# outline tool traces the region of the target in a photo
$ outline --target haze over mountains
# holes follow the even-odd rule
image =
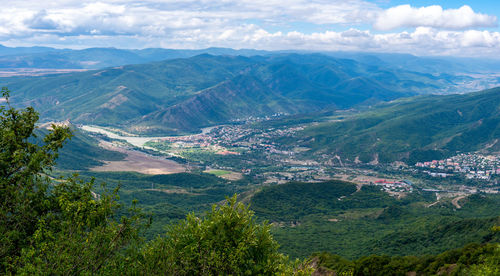
[[[294,50],[268,51],[262,50],[221,48],[215,47],[195,50],[185,49],[170,49],[156,48],[134,49],[103,48],[71,49],[59,49],[47,47],[7,47],[0,44],[0,68],[33,68],[56,69],[101,69],[107,67],[145,63],[180,58],[187,58],[203,54],[218,55],[247,56],[247,57],[259,55],[263,56],[294,53],[303,54],[319,53],[337,58],[350,59],[368,65],[396,68],[425,73],[446,73],[450,74],[459,73],[498,72],[500,65],[498,60],[481,58],[433,57],[419,57],[408,54],[382,53],[317,51],[300,51]]]
[[[198,50],[150,48],[140,50],[130,49],[102,48],[91,48],[78,50],[70,49],[58,49],[46,47],[7,47],[0,45],[0,68],[41,68],[64,69],[98,69],[106,67],[134,64],[138,64],[177,58],[186,58],[202,54],[223,55],[239,55],[250,56],[270,53],[269,52],[249,49],[236,50],[225,48],[211,48]]]

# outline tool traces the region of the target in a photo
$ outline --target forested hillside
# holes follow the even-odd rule
[[[451,210],[445,205],[425,206],[432,197],[420,192],[400,199],[389,196],[373,186],[359,187],[351,183],[339,181],[320,183],[292,183],[264,188],[254,193],[246,193],[245,201],[250,201],[256,213],[272,221],[275,226],[259,222],[252,210],[237,201],[236,195],[221,202],[220,196],[232,186],[216,177],[190,174],[148,176],[128,174],[107,175],[116,182],[98,187],[91,175],[51,178],[51,171],[62,147],[71,135],[69,127],[55,125],[34,135],[39,115],[32,108],[16,109],[10,106],[9,92],[5,87],[1,92],[7,103],[0,107],[0,186],[2,190],[0,203],[0,271],[6,274],[91,274],[118,275],[126,271],[131,274],[216,275],[221,273],[235,275],[309,275],[315,271],[319,273],[343,272],[359,275],[383,275],[387,273],[489,273],[493,276],[498,270],[498,217],[494,217],[500,201],[496,196],[470,196],[461,211]],[[460,246],[466,242],[489,242],[483,245],[474,244],[435,256],[417,257],[399,257],[371,256],[352,261],[327,253],[310,255],[308,248],[320,249],[315,243],[346,256],[360,256],[365,254],[420,255]],[[185,211],[172,209],[182,203],[205,208],[205,214],[201,218],[190,212],[183,220]],[[168,226],[160,235],[147,237],[146,231],[151,225],[152,218]],[[71,152],[78,152],[88,145],[94,145],[92,140],[78,140]],[[340,230],[350,233],[344,241],[330,239],[330,234]],[[303,257],[303,261],[291,261],[282,251]],[[179,194],[169,194],[168,189],[180,192],[181,186],[185,191]],[[152,195],[163,196],[160,203],[152,199]],[[122,193],[119,184],[123,179],[125,185]],[[208,207],[214,201],[219,203]],[[276,242],[270,232],[276,235]],[[157,212],[157,217],[149,212]]]
[[[439,204],[431,205],[436,199],[433,193],[417,191],[400,199],[390,196],[375,186],[364,186],[357,191],[355,184],[339,181],[331,181],[320,183],[289,183],[265,188],[251,197],[250,205],[258,217],[266,219],[277,226],[272,231],[282,246],[282,250],[294,257],[306,257],[315,252],[324,251],[337,254],[351,259],[373,254],[395,256],[437,254],[445,250],[461,247],[468,243],[499,242],[500,236],[491,234],[491,227],[499,224],[500,197],[496,195],[471,195],[463,203],[463,208],[457,209],[450,203],[443,202]]]
[[[440,78],[433,75],[363,64],[353,60],[339,59],[317,54],[302,55],[294,54],[246,57],[201,55],[185,59],[177,59],[139,65],[131,65],[70,74],[24,78],[15,77],[0,79],[1,85],[7,85],[17,93],[12,97],[19,106],[33,106],[39,110],[43,120],[70,120],[75,123],[121,126],[133,132],[149,132],[176,133],[197,130],[201,127],[254,117],[268,116],[278,113],[294,114],[311,112],[324,109],[349,108],[358,105],[366,105],[416,94],[437,92],[451,84],[450,78]]]
[[[434,96],[423,96],[398,100],[377,106],[353,116],[338,121],[321,123],[306,129],[299,136],[303,145],[312,148],[315,153],[328,152],[337,154],[352,161],[357,157],[364,162],[370,162],[376,160],[380,162],[391,162],[397,160],[403,160],[413,165],[418,161],[428,161],[454,155],[459,152],[468,152],[477,151],[494,152],[499,150],[500,126],[500,88],[460,95]],[[281,142],[286,143],[286,139]]]

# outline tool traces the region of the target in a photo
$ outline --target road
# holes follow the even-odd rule
[[[461,205],[459,205],[458,201],[466,197],[467,196],[460,196],[458,197],[457,197],[452,200],[452,204],[458,209],[462,208]]]

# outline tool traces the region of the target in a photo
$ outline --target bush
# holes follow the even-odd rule
[[[184,275],[272,275],[281,274],[285,275],[306,273],[307,269],[299,270],[297,262],[290,262],[287,257],[278,252],[278,244],[272,237],[270,233],[270,225],[265,223],[261,224],[256,223],[253,212],[242,204],[236,202],[236,196],[227,199],[227,202],[219,206],[214,205],[211,211],[207,213],[205,218],[200,218],[192,214],[188,215],[185,220],[170,228],[164,237],[158,238],[152,242],[142,251],[140,264],[144,264],[136,268],[142,273],[151,274]]]

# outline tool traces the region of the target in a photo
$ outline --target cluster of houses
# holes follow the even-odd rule
[[[369,184],[380,186],[381,186],[384,191],[389,193],[394,192],[413,192],[413,184],[410,180],[392,181],[383,179],[379,179]]]
[[[459,173],[464,174],[467,179],[475,179],[490,180],[493,175],[500,175],[500,156],[496,156],[488,155],[488,156],[472,153],[474,154],[462,154],[443,160],[435,160],[427,162],[419,162],[414,165],[418,168],[422,168],[433,169],[433,171],[428,170],[424,171],[430,175],[436,177],[445,177],[451,175],[449,172]]]
[[[215,128],[208,134],[211,137],[210,142],[229,147],[233,147],[251,150],[259,150],[268,154],[274,154],[292,156],[295,152],[279,149],[279,145],[270,141],[277,137],[284,137],[293,134],[299,130],[303,129],[303,127],[298,127],[283,129],[275,129],[273,128],[264,130],[256,128],[249,128],[242,126],[224,126]]]

